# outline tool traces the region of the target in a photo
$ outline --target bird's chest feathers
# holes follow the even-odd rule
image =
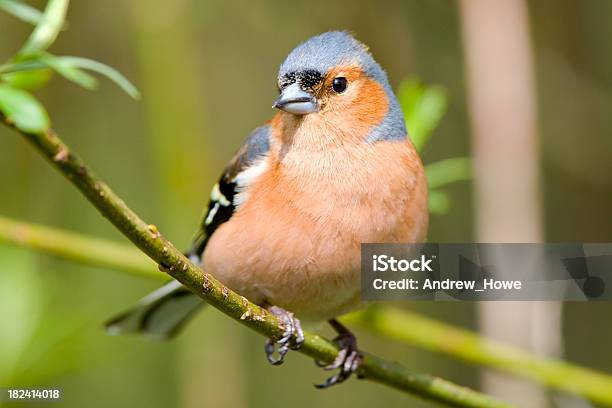
[[[240,204],[233,216],[214,233],[207,247],[204,258],[206,268],[228,286],[257,301],[265,300],[297,312],[301,317],[307,314],[333,315],[357,293],[359,286],[360,242],[414,242],[425,224],[413,220],[426,209],[424,189],[414,187],[425,184],[422,169],[409,143],[382,142],[318,151],[300,151],[288,150],[281,159],[280,149],[273,149],[243,181]],[[326,311],[312,310],[313,305],[325,305]]]
[[[275,194],[283,198],[285,205],[297,210],[301,214],[308,216],[314,221],[327,222],[341,222],[358,215],[378,187],[370,184],[374,170],[372,161],[368,159],[373,153],[370,146],[365,145],[360,147],[340,148],[323,151],[310,151],[290,152],[277,162],[271,172],[274,183],[273,189]]]
[[[267,226],[272,230],[285,231],[290,227],[296,231],[302,231],[300,235],[318,238],[336,238],[345,239],[355,242],[363,242],[377,237],[385,227],[392,228],[393,221],[388,216],[383,220],[386,225],[369,223],[377,213],[394,214],[391,208],[396,201],[388,178],[385,182],[383,176],[389,172],[389,163],[378,159],[374,146],[365,144],[321,151],[289,151],[281,157],[280,153],[273,152],[267,159],[267,171],[261,172],[244,191],[243,196],[248,196],[242,207],[238,208],[238,214],[257,223],[265,218]]]

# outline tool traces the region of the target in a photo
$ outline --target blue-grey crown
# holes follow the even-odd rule
[[[280,68],[279,77],[295,72],[311,70],[324,74],[331,69],[341,65],[349,65],[356,64],[360,66],[367,75],[383,83],[388,82],[383,70],[375,61],[368,51],[366,46],[344,31],[331,31],[313,37],[296,47],[288,56]]]
[[[324,75],[331,69],[340,66],[357,65],[370,77],[382,85],[388,97],[389,105],[389,112],[383,122],[374,129],[368,137],[368,141],[405,139],[407,133],[403,116],[400,106],[390,86],[385,72],[370,54],[366,46],[345,31],[330,31],[313,37],[296,47],[287,57],[280,67],[278,78],[280,83],[286,78],[301,72],[315,72]]]

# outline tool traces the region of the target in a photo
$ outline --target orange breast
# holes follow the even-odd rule
[[[330,318],[354,306],[358,301],[360,278],[360,242],[418,242],[424,240],[427,227],[427,190],[422,164],[410,142],[391,142],[363,143],[320,151],[289,152],[281,156],[279,150],[273,150],[267,160],[267,169],[248,187],[246,199],[231,219],[213,234],[204,253],[204,267],[228,286],[256,302],[274,304],[295,312],[303,320],[321,320]]]

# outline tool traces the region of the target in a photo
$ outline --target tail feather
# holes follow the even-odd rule
[[[178,333],[185,323],[205,304],[202,299],[188,290],[176,281],[172,281],[143,298],[131,309],[110,320],[105,325],[107,332],[112,335],[116,335],[128,333],[140,333],[152,338],[164,340],[171,338]]]

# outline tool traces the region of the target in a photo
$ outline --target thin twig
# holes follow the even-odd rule
[[[62,142],[55,132],[50,130],[44,133],[36,134],[20,132],[41,153],[73,184],[77,187],[96,208],[121,232],[154,261],[163,266],[171,276],[225,314],[266,336],[279,339],[284,332],[276,317],[226,287],[209,274],[199,268],[192,263],[162,235],[155,225],[145,223],[104,183]],[[458,407],[505,407],[510,406],[488,396],[428,375],[414,372],[396,363],[389,362],[366,353],[359,371],[360,376],[432,400]],[[332,342],[312,333],[305,333],[305,341],[300,352],[322,361],[331,362],[337,355],[338,349]],[[0,117],[10,127],[4,117]]]

